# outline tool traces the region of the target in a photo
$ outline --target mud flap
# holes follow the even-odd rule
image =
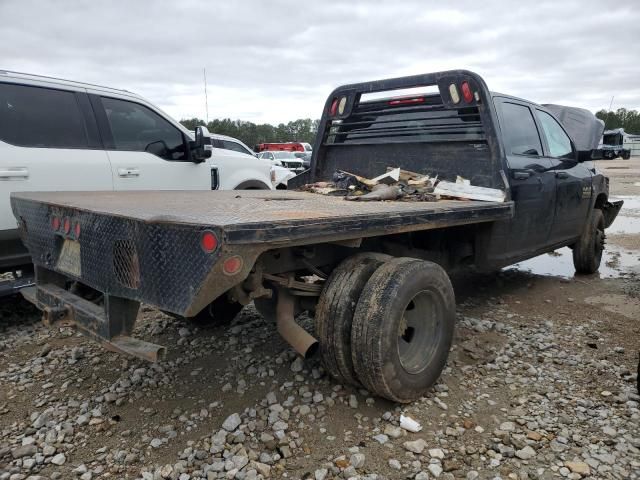
[[[624,202],[621,200],[619,201],[611,202],[607,202],[602,206],[601,210],[602,210],[605,222],[605,229],[609,227],[613,222],[617,216],[622,207]]]

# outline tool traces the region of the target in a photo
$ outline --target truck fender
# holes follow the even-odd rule
[[[271,188],[263,182],[258,180],[247,180],[234,187],[234,190],[245,190],[249,189],[260,190],[270,190]]]

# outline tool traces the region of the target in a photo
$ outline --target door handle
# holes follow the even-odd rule
[[[556,172],[556,178],[563,179],[565,179],[569,177],[568,173],[566,172]]]
[[[118,175],[125,178],[132,177],[137,177],[141,174],[140,173],[139,169],[135,168],[118,168]]]
[[[29,176],[29,170],[25,167],[18,167],[16,168],[12,168],[4,169],[0,170],[0,179],[12,180],[13,179],[19,180],[22,179],[27,179]]]
[[[533,170],[529,169],[524,169],[522,170],[512,170],[512,178],[518,180],[525,180],[529,178],[535,173]]]

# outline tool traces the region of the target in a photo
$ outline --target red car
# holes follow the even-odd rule
[[[268,151],[281,151],[304,152],[311,152],[312,148],[309,143],[297,142],[288,142],[284,143],[264,143],[258,144],[256,150],[257,152]]]

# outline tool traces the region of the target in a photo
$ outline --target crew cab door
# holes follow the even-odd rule
[[[207,190],[211,188],[211,168],[208,162],[192,162],[188,145],[189,139],[185,133],[162,115],[146,105],[122,98],[92,95],[92,103],[95,109],[111,165],[114,190]]]
[[[586,164],[577,162],[577,154],[569,137],[560,124],[551,114],[536,108],[536,115],[541,128],[545,149],[545,154],[551,164],[551,172],[555,176],[556,192],[556,198],[553,222],[550,239],[552,243],[561,243],[579,237],[585,225],[591,205],[592,189],[592,174]]]
[[[0,241],[18,239],[16,220],[11,212],[10,199],[11,192],[30,191],[78,191],[113,190],[113,185],[108,159],[102,147],[88,97],[84,92],[45,87],[38,84],[17,84],[0,82]],[[7,255],[8,251],[2,251],[0,257]]]
[[[552,227],[555,196],[555,175],[550,172],[551,162],[549,158],[545,157],[540,136],[534,118],[534,113],[529,105],[509,98],[495,98],[508,166],[508,172],[511,195],[515,205],[515,211],[511,223],[507,240],[507,248],[511,257],[523,256],[540,249],[546,245]]]

